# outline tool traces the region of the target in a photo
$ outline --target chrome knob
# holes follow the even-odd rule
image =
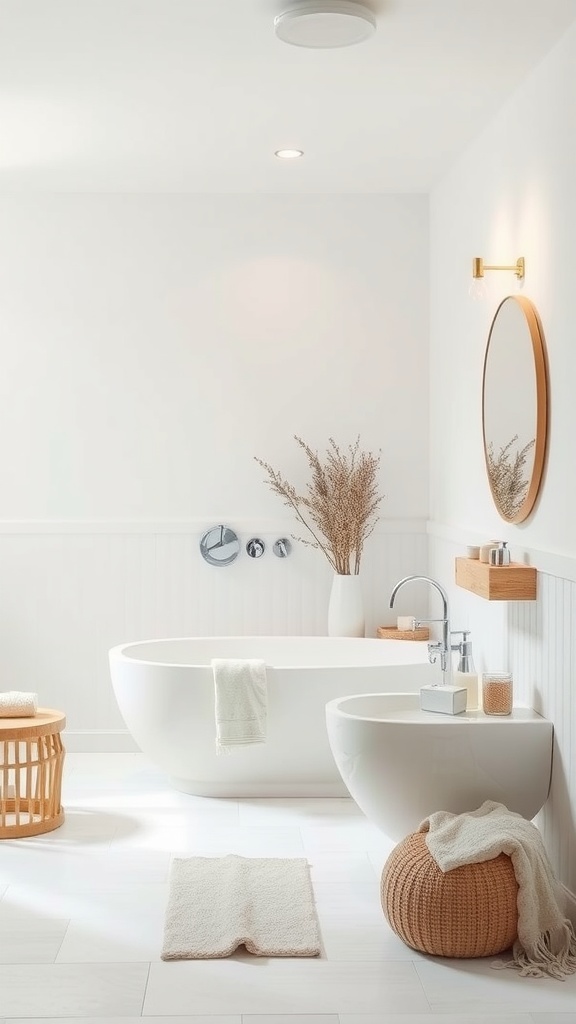
[[[251,558],[259,558],[264,554],[265,548],[264,542],[258,538],[251,538],[246,545],[246,551]]]
[[[273,551],[275,555],[281,558],[288,557],[291,549],[290,541],[286,538],[280,538],[275,541],[273,547]]]

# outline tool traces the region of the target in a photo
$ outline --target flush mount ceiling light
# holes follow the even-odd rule
[[[376,22],[374,14],[366,5],[348,0],[306,0],[278,15],[274,21],[274,27],[277,37],[287,43],[297,46],[315,48],[335,48],[356,44],[370,37],[375,32]]]
[[[304,155],[302,150],[296,149],[280,149],[275,151],[275,155],[277,158],[287,160],[292,159],[296,159]]]

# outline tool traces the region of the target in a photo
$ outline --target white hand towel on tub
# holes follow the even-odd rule
[[[267,683],[265,663],[259,659],[211,659],[214,678],[215,694],[216,745],[217,752],[230,751],[234,746],[266,742],[267,701]]]
[[[0,718],[7,717],[28,717],[36,715],[38,700],[37,694],[23,691],[6,691],[0,693]]]

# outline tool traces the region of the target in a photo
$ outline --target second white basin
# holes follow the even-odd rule
[[[457,813],[473,810],[490,798],[531,820],[545,803],[550,785],[552,762],[553,724],[531,709],[518,707],[507,717],[486,716],[482,711],[472,711],[453,716],[420,710],[420,693],[380,693],[349,696],[330,701],[326,706],[326,720],[329,742],[336,764],[348,791],[365,814],[391,838],[397,840],[416,830],[422,820],[435,811],[445,810]]]

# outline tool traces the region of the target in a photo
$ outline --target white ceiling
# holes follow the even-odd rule
[[[273,20],[292,0],[0,0],[0,191],[245,192],[347,192],[426,191],[576,18],[576,0],[372,0],[364,0],[377,13],[378,27],[374,38],[357,46],[333,50],[308,50],[281,43],[274,35]],[[283,162],[272,156],[276,148],[294,146],[306,151],[302,160]]]

